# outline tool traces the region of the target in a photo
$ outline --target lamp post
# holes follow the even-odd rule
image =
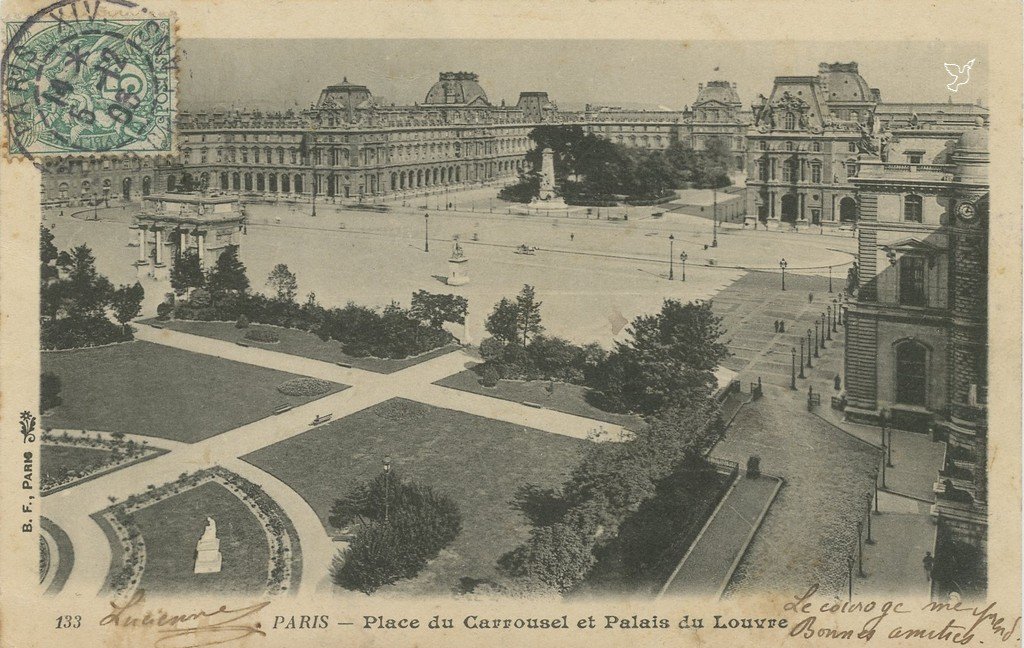
[[[800,343],[800,367],[799,378],[803,379],[805,378],[804,367],[804,341],[801,336]]]
[[[833,340],[831,334],[832,332],[832,324],[833,320],[832,307],[830,303],[827,307],[827,316],[825,320],[825,324],[829,341]]]
[[[670,263],[669,276],[669,280],[673,280],[674,276],[673,266],[674,258],[674,253],[673,249],[674,243],[674,233],[669,235],[670,246],[670,250],[669,259]]]
[[[832,322],[831,324],[832,332],[837,333],[837,322],[839,309],[838,300],[833,299],[832,306]]]
[[[425,212],[424,217],[425,228],[424,251],[429,253],[429,214]]]
[[[686,282],[686,274],[685,267],[686,261],[688,257],[687,253],[684,251],[679,254],[681,270],[681,281]]]
[[[718,227],[717,216],[717,184],[713,184],[713,239],[710,247],[717,247],[717,231]]]
[[[788,264],[784,258],[779,261],[779,266],[781,269],[782,275],[781,284],[781,288],[784,292],[786,290],[785,283],[785,270]]]
[[[858,566],[858,575],[862,578],[866,576],[863,570],[863,545],[862,541],[863,521],[857,521],[858,534],[857,538],[858,546],[858,556],[857,560]]]
[[[385,479],[385,489],[384,512],[384,520],[385,524],[389,524],[389,479],[391,464],[391,459],[387,455],[383,460],[383,468]]]
[[[867,523],[867,533],[866,544],[871,545],[876,544],[872,537],[871,526],[871,516],[872,494],[868,492],[867,497],[868,508]]]
[[[809,327],[807,330],[807,368],[809,369],[813,368],[811,358],[811,330]]]
[[[853,583],[853,572],[854,558],[852,554],[849,554],[847,559],[848,573],[848,601],[852,601]]]
[[[791,389],[796,390],[796,351],[795,347],[791,347],[791,354],[792,357],[791,362]]]
[[[814,327],[814,357],[819,359],[819,328],[820,322],[817,320],[815,320]]]
[[[886,455],[886,462],[887,467],[893,467],[891,460],[892,430],[888,423],[888,414],[886,410],[882,410],[880,414],[880,419],[884,435],[888,427],[887,442],[884,447]]]
[[[826,318],[826,315],[823,311],[821,314],[821,323],[822,331],[821,344],[822,350],[826,348],[825,342],[826,336],[826,332],[828,335],[828,339],[831,340],[831,331]]]
[[[829,274],[829,285],[828,292],[831,293],[833,292],[832,279],[832,265],[828,266]]]

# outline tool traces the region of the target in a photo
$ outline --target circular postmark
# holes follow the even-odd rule
[[[169,19],[149,18],[140,19],[79,17],[76,11],[74,20],[52,12],[9,26],[8,45],[4,53],[4,87],[6,94],[8,140],[11,153],[28,155],[126,151],[171,151],[172,75],[171,26]]]

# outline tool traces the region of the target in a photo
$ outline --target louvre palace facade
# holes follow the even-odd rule
[[[561,111],[544,91],[522,91],[515,106],[491,103],[476,74],[469,72],[442,72],[420,103],[405,106],[377,102],[369,88],[346,80],[324,88],[309,109],[280,111],[178,112],[179,157],[105,158],[101,156],[46,161],[42,190],[44,204],[69,206],[140,199],[150,193],[202,189],[233,192],[250,199],[364,201],[432,191],[511,182],[523,170],[533,128],[543,124],[572,124],[631,148],[664,149],[677,140],[702,149],[710,137],[723,137],[733,152],[736,171],[743,168],[750,111],[742,109],[734,84],[722,80],[702,84],[694,105],[683,110],[633,110],[588,104],[583,111]]]

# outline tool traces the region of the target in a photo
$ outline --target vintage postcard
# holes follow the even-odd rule
[[[1010,2],[624,2],[341,0],[7,0],[3,1],[0,233],[0,646],[163,647],[236,646],[1019,645],[1021,634],[1021,5]]]

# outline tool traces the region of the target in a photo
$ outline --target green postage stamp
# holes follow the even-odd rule
[[[7,23],[4,56],[4,88],[6,96],[6,132],[10,155],[83,154],[114,152],[173,153],[174,71],[173,31],[170,18],[126,19],[59,19]]]

